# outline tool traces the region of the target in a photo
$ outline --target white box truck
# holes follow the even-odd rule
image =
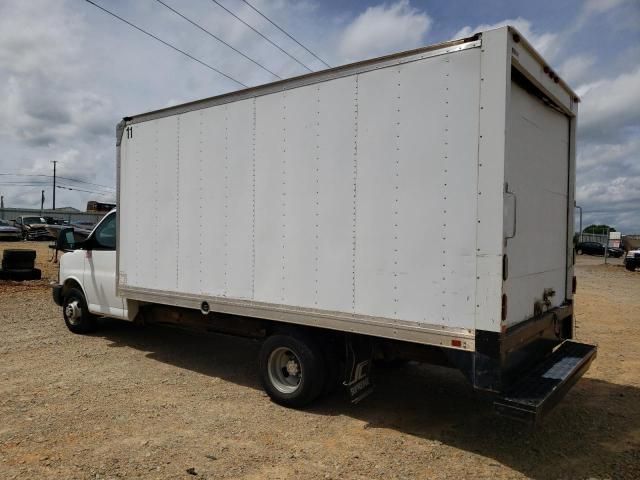
[[[369,393],[372,360],[413,360],[445,364],[462,371],[474,389],[494,394],[498,412],[535,422],[579,379],[596,355],[595,347],[573,341],[573,224],[577,96],[515,29],[504,27],[458,40],[326,70],[123,119],[117,128],[118,209],[107,215],[86,241],[73,243],[68,231],[59,238],[59,248],[69,251],[61,257],[60,280],[53,294],[71,331],[82,333],[95,328],[95,316],[106,316],[263,338],[259,371],[265,390],[276,403],[303,407],[336,384],[344,384],[355,401]]]

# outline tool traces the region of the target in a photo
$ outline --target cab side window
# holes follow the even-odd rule
[[[94,233],[94,239],[96,249],[109,250],[115,250],[116,246],[116,214],[113,213],[101,223]]]

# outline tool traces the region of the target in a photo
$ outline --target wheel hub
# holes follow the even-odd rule
[[[294,359],[290,359],[287,363],[286,366],[286,370],[289,375],[294,375],[292,376],[298,375],[300,371],[299,364]]]
[[[268,373],[271,384],[279,391],[286,394],[290,394],[296,391],[300,387],[303,375],[302,366],[297,356],[292,350],[285,347],[281,347],[274,350],[270,355],[268,361]]]
[[[81,309],[77,300],[74,300],[68,304],[65,308],[65,314],[69,322],[74,325],[78,323],[82,313]]]

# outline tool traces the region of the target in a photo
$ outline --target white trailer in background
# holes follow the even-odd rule
[[[106,276],[85,262],[82,280],[70,274],[74,255],[82,258],[82,250],[62,256],[60,286],[53,291],[67,318],[82,324],[85,312],[174,324],[265,338],[261,355],[261,376],[268,394],[279,403],[298,407],[312,401],[331,384],[343,381],[356,399],[369,390],[368,368],[372,356],[444,363],[460,369],[476,389],[496,393],[499,411],[534,421],[584,373],[595,356],[595,347],[573,342],[573,220],[577,97],[515,29],[504,27],[467,38],[336,68],[127,118],[117,128],[118,172],[117,244]],[[94,236],[75,248],[90,251],[102,248],[99,225]]]

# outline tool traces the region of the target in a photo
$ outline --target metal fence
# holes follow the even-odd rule
[[[607,242],[607,235],[605,234],[591,234],[581,233],[583,234],[579,234],[578,242],[594,242],[602,244],[606,244]]]
[[[70,212],[57,210],[43,209],[45,210],[35,209],[4,208],[0,210],[0,218],[6,220],[10,221],[20,216],[43,216],[52,217],[58,219],[65,220],[71,223],[80,222],[86,222],[97,223],[106,213]]]

